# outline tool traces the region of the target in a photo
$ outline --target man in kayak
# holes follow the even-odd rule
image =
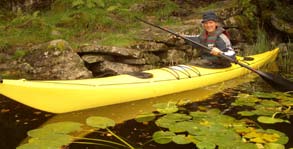
[[[211,48],[211,52],[207,52],[209,51],[203,49],[199,49],[199,52],[200,56],[196,59],[191,61],[190,63],[194,65],[199,65],[205,67],[223,68],[231,66],[230,61],[219,56],[221,54],[234,58],[235,56],[235,52],[227,35],[225,31],[219,24],[219,20],[217,16],[214,12],[210,11],[203,13],[202,23],[204,30],[200,35],[196,36],[185,36],[188,38],[195,41],[205,45],[210,48]]]

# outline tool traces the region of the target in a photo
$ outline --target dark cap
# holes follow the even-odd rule
[[[207,22],[205,21],[210,21],[211,20],[217,22],[218,21],[218,17],[217,16],[214,12],[210,11],[206,12],[205,12],[202,17],[202,23]]]

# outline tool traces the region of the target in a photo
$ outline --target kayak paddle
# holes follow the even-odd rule
[[[293,91],[293,82],[290,81],[284,78],[280,75],[275,75],[271,73],[266,73],[259,70],[257,70],[253,68],[238,61],[237,60],[223,54],[218,55],[224,58],[249,70],[257,74],[261,77],[269,84],[274,88],[281,91]],[[194,44],[205,50],[211,51],[211,48],[208,47],[200,43],[194,41],[165,28],[163,28],[157,25],[153,24],[141,19],[136,17],[136,19],[144,23],[160,29],[181,38]]]

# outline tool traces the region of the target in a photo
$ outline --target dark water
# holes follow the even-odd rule
[[[34,129],[41,125],[42,123],[54,115],[49,113],[48,113],[37,110],[16,102],[12,100],[1,95],[0,96],[0,148],[3,149],[15,149],[21,141],[25,138],[26,138],[27,134],[26,134],[28,130]]]

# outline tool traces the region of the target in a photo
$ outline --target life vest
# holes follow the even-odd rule
[[[221,27],[217,27],[217,30],[216,28],[215,32],[208,34],[208,32],[206,31],[202,33],[199,37],[201,43],[206,45],[207,46],[211,48],[212,46],[213,48],[217,39],[222,33],[225,34],[229,39],[229,36],[226,30]]]

